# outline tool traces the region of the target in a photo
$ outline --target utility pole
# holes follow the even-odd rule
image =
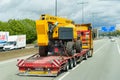
[[[81,10],[82,14],[82,23],[84,23],[84,4],[87,4],[89,2],[82,2],[84,1],[82,0],[83,1],[77,4],[81,4],[82,6],[82,12]]]
[[[57,16],[57,0],[55,0],[55,16]]]
[[[94,12],[90,13],[92,14],[92,19],[91,17],[92,21],[93,26],[92,26],[94,29],[95,25],[95,19],[96,15],[101,13],[103,12]]]

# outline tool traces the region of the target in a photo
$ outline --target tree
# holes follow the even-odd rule
[[[19,35],[26,34],[27,43],[32,43],[35,39],[36,41],[36,32],[35,25],[35,21],[29,19],[25,19],[21,20],[10,19],[10,20],[7,21],[9,22],[4,22],[0,21],[0,31],[7,31],[11,34],[9,35]]]

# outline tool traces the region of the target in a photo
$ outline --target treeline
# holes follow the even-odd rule
[[[113,32],[106,32],[99,34],[102,36],[120,36],[120,30],[117,30]]]
[[[35,21],[29,19],[25,19],[21,20],[10,19],[8,22],[4,22],[0,21],[0,31],[8,31],[10,35],[17,35],[26,34],[26,37],[27,43],[31,43],[36,40],[36,32]]]

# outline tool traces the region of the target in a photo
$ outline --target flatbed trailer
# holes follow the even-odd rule
[[[56,76],[62,71],[69,71],[67,70],[71,69],[77,65],[77,63],[81,62],[83,59],[83,58],[85,59],[87,58],[86,55],[89,55],[90,51],[89,49],[83,49],[80,53],[76,53],[72,56],[55,56],[51,55],[46,57],[40,57],[39,54],[36,54],[24,60],[23,59],[19,60],[18,59],[18,63],[17,65],[19,69],[19,73],[17,74],[22,75],[27,75],[42,76]]]
[[[77,63],[81,62],[83,59],[87,59],[87,57],[92,57],[93,53],[93,45],[92,32],[92,28],[91,24],[73,24],[75,23],[71,20],[64,18],[43,14],[40,19],[36,21],[37,40],[37,41],[39,48],[39,52],[36,54],[26,59],[19,59],[17,65],[19,69],[19,75],[27,75],[46,76],[56,76],[62,71],[67,71],[70,69],[71,69],[77,65]]]

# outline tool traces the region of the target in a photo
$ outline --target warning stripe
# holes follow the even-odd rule
[[[22,66],[24,62],[23,58],[22,60],[18,60],[18,66]]]
[[[54,60],[52,61],[55,66],[59,67],[60,66],[60,62],[58,60]]]
[[[18,61],[18,65],[23,61],[21,60],[16,60]]]
[[[60,62],[57,60],[54,61],[59,65],[60,65]]]

